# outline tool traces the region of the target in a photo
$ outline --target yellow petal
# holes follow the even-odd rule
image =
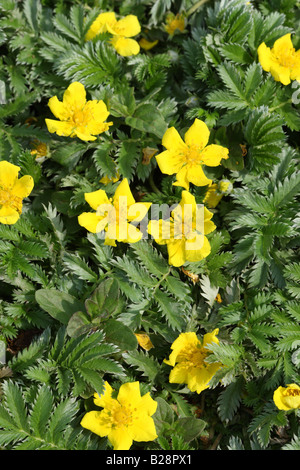
[[[45,122],[50,133],[55,133],[60,136],[74,136],[73,127],[70,123],[62,121],[58,121],[50,119],[45,119]]]
[[[185,250],[186,260],[190,262],[196,262],[200,261],[205,258],[210,254],[211,250],[210,244],[206,236],[201,236],[200,238],[201,240],[201,244],[200,242],[201,247],[195,249],[194,246],[196,243],[195,244],[193,240],[188,240],[186,241]],[[193,247],[192,249],[190,248]]]
[[[133,440],[125,426],[117,428],[116,428],[111,431],[108,435],[108,439],[113,446],[114,451],[115,450],[129,450],[133,442]]]
[[[285,85],[287,85],[291,83],[290,73],[291,75],[290,68],[282,66],[280,64],[273,62],[270,68],[270,72],[276,81],[278,81]]]
[[[15,184],[18,177],[18,174],[21,168],[9,162],[4,160],[5,161],[0,161],[0,187],[8,189],[12,189]]]
[[[186,261],[185,244],[185,240],[183,239],[180,239],[176,240],[172,240],[167,244],[168,250],[169,260],[169,264],[173,266],[178,267],[182,266],[185,262]]]
[[[275,41],[273,47],[273,52],[275,56],[280,55],[283,53],[285,53],[290,50],[292,51],[294,48],[291,38],[291,33],[288,33]]]
[[[223,159],[227,159],[229,156],[229,151],[228,149],[224,147],[219,145],[211,144],[204,148],[204,149],[201,153],[201,158],[203,163],[208,166],[212,166],[212,167],[220,165],[221,160]]]
[[[83,141],[95,141],[97,138],[89,133],[86,133],[86,132],[85,128],[81,133],[81,127],[77,127],[75,128],[74,129],[74,133],[77,137]]]
[[[274,392],[273,396],[273,400],[278,409],[283,410],[287,410],[291,409],[285,404],[283,399],[284,397],[283,393],[285,390],[285,388],[280,386]]]
[[[175,186],[179,186],[184,187],[188,192],[189,188],[189,180],[187,176],[188,172],[188,168],[186,164],[184,167],[182,167],[176,175],[176,181],[172,184]],[[193,177],[194,179],[194,176]]]
[[[102,393],[101,394],[95,393],[94,396],[94,402],[97,406],[105,408],[110,408],[116,401],[116,400],[112,398],[113,389],[107,381],[105,381],[104,385],[104,389]]]
[[[217,328],[212,331],[213,332],[206,333],[203,337],[202,346],[204,347],[208,344],[214,343],[219,344],[219,340],[218,340],[217,336],[219,332],[219,329]]]
[[[270,71],[270,67],[273,61],[272,58],[271,48],[267,47],[265,43],[262,43],[258,48],[257,53],[258,51],[258,58],[261,65],[263,69],[264,70],[268,72]]]
[[[111,424],[109,419],[105,419],[105,414],[101,411],[91,411],[87,413],[86,413],[81,421],[81,426],[102,437],[106,436],[110,433],[111,429]]]
[[[202,121],[198,119],[195,119],[194,123],[192,125],[185,134],[185,143],[190,146],[195,146],[200,150],[201,150],[208,144],[210,132],[206,124]]]
[[[146,215],[152,203],[143,203],[139,202],[141,203],[135,203],[131,205],[128,209],[128,213],[127,217],[129,221],[131,221],[140,222]]]
[[[182,139],[178,131],[173,127],[172,127],[168,129],[167,130],[162,139],[162,144],[167,150],[171,150],[175,153],[176,152],[184,152],[188,149],[186,145]]]
[[[187,168],[186,172],[187,170],[186,180],[197,186],[204,186],[209,185],[212,181],[212,180],[208,178],[205,174],[201,165],[196,165],[196,166],[188,168]],[[178,176],[177,174],[177,178],[178,180]]]
[[[138,381],[134,381],[136,382],[131,382],[125,383],[120,386],[117,398],[118,402],[125,405],[130,402],[132,402],[138,405],[141,398],[140,390],[140,386]]]
[[[145,50],[149,50],[156,46],[158,42],[158,40],[153,41],[149,41],[145,38],[141,38],[141,40],[139,42],[141,48]]]
[[[176,154],[174,151],[166,150],[155,157],[161,172],[165,174],[171,175],[178,172],[182,167],[184,163],[184,162],[181,156]]]
[[[153,237],[158,244],[163,245],[167,244],[171,237],[171,224],[170,220],[165,220],[159,219],[161,220],[151,220],[149,221],[147,229],[149,234]]]
[[[111,40],[111,42],[118,54],[125,57],[133,55],[137,55],[140,51],[140,47],[138,42],[136,40],[120,36],[114,36]]]
[[[13,195],[21,198],[22,199],[28,197],[32,190],[34,186],[34,182],[33,178],[29,175],[25,175],[15,182],[12,192],[13,190]]]
[[[103,204],[108,204],[110,203],[107,195],[105,191],[101,189],[98,190],[93,192],[87,193],[84,194],[85,199],[86,201],[90,206],[92,208],[96,211],[98,207]]]
[[[110,29],[108,25],[108,30],[113,34],[118,34],[116,35],[124,36],[129,38],[138,35],[141,31],[141,27],[138,19],[137,16],[133,15],[127,15],[127,16],[121,19],[111,28]]]
[[[2,206],[0,209],[0,223],[10,225],[15,224],[18,220],[20,216],[18,212],[14,209],[10,208],[11,207]]]
[[[135,333],[139,346],[140,346],[147,351],[148,351],[154,347],[151,341],[149,336],[145,333]]]
[[[186,348],[190,349],[194,347],[194,348],[200,346],[201,344],[195,332],[187,332],[185,333],[181,333],[176,339],[171,346],[172,352],[169,357],[169,360],[164,360],[165,363],[169,365],[174,366],[177,361],[177,357],[182,353],[180,352]]]
[[[63,102],[64,106],[68,109],[78,110],[82,109],[86,102],[86,92],[84,87],[81,83],[77,82],[73,82],[65,91],[63,97]]]
[[[92,39],[99,34],[107,31],[107,25],[108,23],[111,27],[112,26],[117,22],[114,12],[105,12],[100,14],[92,24],[88,32],[85,37],[85,40],[90,40]]]
[[[95,213],[89,213],[85,212],[78,216],[78,224],[85,228],[90,232],[95,233],[97,233],[104,229],[100,223],[101,222],[103,218],[104,217],[99,216]]]
[[[133,424],[129,429],[129,432],[132,437],[134,441],[141,442],[147,442],[155,440],[158,436],[156,432],[154,421],[150,416],[141,415],[136,418]]]
[[[124,201],[125,203],[126,201],[127,207],[133,204],[135,204],[135,199],[133,198],[127,178],[126,178],[122,180],[122,181],[118,186],[113,197],[114,205],[117,209],[119,206],[121,202],[122,205]],[[125,198],[127,199],[122,199]]]
[[[54,115],[57,118],[63,121],[68,119],[69,115],[69,110],[65,107],[64,103],[58,100],[57,96],[53,96],[55,97],[50,98],[48,102],[48,105],[51,111]]]
[[[172,383],[184,384],[187,383],[188,377],[188,372],[186,367],[185,364],[179,363],[181,364],[177,364],[171,371],[169,377],[169,382]]]

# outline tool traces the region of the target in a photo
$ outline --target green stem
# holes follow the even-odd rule
[[[153,175],[151,172],[149,179],[149,182],[152,189],[156,194],[162,194],[160,190],[159,190],[154,182]]]
[[[286,101],[282,103],[281,103],[278,105],[271,108],[269,108],[269,112],[271,112],[279,108],[280,108],[289,103],[292,103],[292,99],[290,99]]]
[[[211,0],[201,0],[199,1],[188,10],[186,16],[187,14],[187,18],[188,17],[192,14],[201,6]]]

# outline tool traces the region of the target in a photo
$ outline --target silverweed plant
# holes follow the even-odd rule
[[[80,0],[0,0],[0,450],[200,451],[205,450],[300,450],[300,271],[299,262],[300,229],[299,104],[300,74],[300,7],[298,0]]]

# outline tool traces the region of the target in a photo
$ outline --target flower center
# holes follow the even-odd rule
[[[291,69],[296,65],[296,61],[295,50],[293,47],[293,49],[289,49],[282,51],[275,56],[276,60],[278,61],[281,66],[286,67]]]
[[[119,405],[113,412],[112,417],[112,421],[114,426],[116,427],[125,426],[131,426],[135,418],[134,414],[135,408],[132,409],[132,407],[130,404],[124,405]]]
[[[73,121],[75,127],[84,126],[86,126],[88,123],[91,117],[92,116],[88,116],[87,112],[83,109],[75,111],[72,116],[71,120]]]
[[[203,350],[203,348],[195,346],[191,348],[190,346],[182,350],[179,356],[178,355],[177,361],[181,363],[182,366],[184,362],[187,368],[202,368],[206,366],[205,363],[205,359],[207,355],[206,351]]]
[[[288,389],[283,393],[287,396],[295,397],[296,396],[300,396],[300,389],[290,389],[292,388]]]
[[[11,192],[7,189],[2,187],[2,189],[0,186],[0,206],[7,206],[15,210],[20,214],[21,214],[22,210],[22,198],[12,195]]]
[[[198,164],[201,163],[201,151],[199,146],[193,145],[189,145],[187,150],[185,154],[185,159],[186,157],[187,164],[193,166]]]

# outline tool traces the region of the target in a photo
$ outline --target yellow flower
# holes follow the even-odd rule
[[[117,20],[114,12],[107,12],[105,13],[101,13],[92,24],[85,38],[86,40],[90,40],[101,33],[108,32],[112,34],[111,43],[118,53],[123,56],[135,55],[139,53],[140,49],[138,42],[131,38],[139,34],[141,30],[141,26],[136,15],[129,15],[119,20]]]
[[[39,141],[37,140],[35,140],[33,144],[34,148],[31,152],[31,155],[35,155],[35,158],[37,162],[42,163],[47,158],[49,154],[49,150],[47,144]]]
[[[196,204],[195,197],[187,191],[182,191],[182,199],[176,208],[171,212],[171,216],[169,220],[151,220],[148,225],[148,233],[152,235],[156,242],[161,245],[167,245],[169,264],[178,267],[183,265],[186,261],[193,262],[199,261],[206,257],[210,254],[211,248],[206,235],[214,231],[216,227],[214,223],[210,220],[213,215],[207,208],[203,207],[203,214]]]
[[[207,204],[207,206],[211,208],[215,208],[219,203],[224,195],[229,193],[232,189],[232,184],[230,181],[226,180],[222,180],[218,183],[214,184],[212,184],[209,186],[204,198],[203,202]]]
[[[200,393],[209,387],[209,382],[215,374],[223,365],[219,363],[211,363],[206,362],[206,359],[210,353],[206,347],[208,344],[215,343],[219,343],[217,336],[219,330],[215,329],[212,333],[208,333],[203,336],[202,343],[194,332],[181,333],[171,346],[172,352],[170,355],[168,360],[164,360],[165,363],[173,367],[170,373],[169,379],[170,383],[186,384],[190,390],[190,391]]]
[[[22,200],[30,195],[34,185],[33,179],[30,175],[26,175],[18,179],[19,167],[6,161],[0,161],[0,223],[5,224],[15,224],[19,218],[22,211]]]
[[[166,20],[165,30],[169,35],[173,36],[176,30],[183,32],[185,27],[185,19],[183,15],[181,15],[177,14],[176,16],[172,13],[171,13],[167,15]]]
[[[153,41],[149,41],[145,38],[141,38],[139,42],[140,47],[145,50],[150,50],[158,44],[158,40]]]
[[[145,333],[135,333],[139,346],[140,346],[147,351],[154,347],[151,341],[149,336]]]
[[[60,136],[64,136],[77,137],[84,141],[91,141],[96,140],[95,136],[107,131],[112,122],[104,122],[107,118],[109,113],[105,104],[102,100],[94,100],[86,101],[86,92],[84,86],[78,82],[73,82],[64,93],[62,102],[58,100],[57,96],[50,98],[48,104],[52,112],[59,121],[55,120],[47,119],[45,121],[49,132],[54,133]]]
[[[284,410],[299,409],[300,407],[300,387],[296,384],[290,384],[285,388],[281,386],[276,389],[273,395],[273,399],[275,404],[280,410]]]
[[[133,243],[139,241],[142,237],[142,233],[132,222],[140,222],[145,216],[151,204],[146,202],[140,203],[136,203],[131,192],[127,179],[125,179],[118,185],[113,198],[109,198],[104,190],[101,189],[90,193],[85,193],[85,201],[97,212],[85,212],[78,217],[78,223],[92,233],[97,233],[105,231],[105,245],[117,246],[115,240],[127,243]]]
[[[260,64],[265,71],[270,72],[276,81],[280,81],[282,84],[287,85],[293,80],[300,80],[300,50],[296,51],[291,40],[291,34],[289,33],[275,41],[272,50],[263,43],[258,47],[258,56]]]
[[[228,159],[228,149],[222,146],[213,144],[207,146],[210,132],[206,124],[202,120],[195,119],[194,124],[186,131],[183,141],[178,132],[174,127],[169,128],[165,133],[162,140],[162,145],[167,149],[155,157],[161,172],[169,175],[176,174],[177,181],[173,184],[177,186],[181,186],[188,190],[190,182],[197,186],[205,186],[211,184],[213,181],[207,178],[202,168],[203,164],[212,167],[220,165],[222,159]]]
[[[116,176],[111,178],[107,176],[102,177],[99,182],[105,185],[109,184],[110,182],[114,183],[118,181],[119,181],[120,177],[120,175],[118,171],[117,170]]]
[[[102,395],[94,394],[94,403],[98,406],[104,409],[100,411],[91,411],[85,414],[81,422],[81,426],[102,437],[106,436],[112,445],[114,450],[128,450],[134,441],[141,442],[146,442],[155,440],[158,436],[157,435],[153,418],[151,417],[155,412],[157,408],[157,402],[152,399],[149,392],[141,397],[139,382],[126,383],[120,386],[117,398],[112,398],[113,388],[105,381],[105,390]]]

